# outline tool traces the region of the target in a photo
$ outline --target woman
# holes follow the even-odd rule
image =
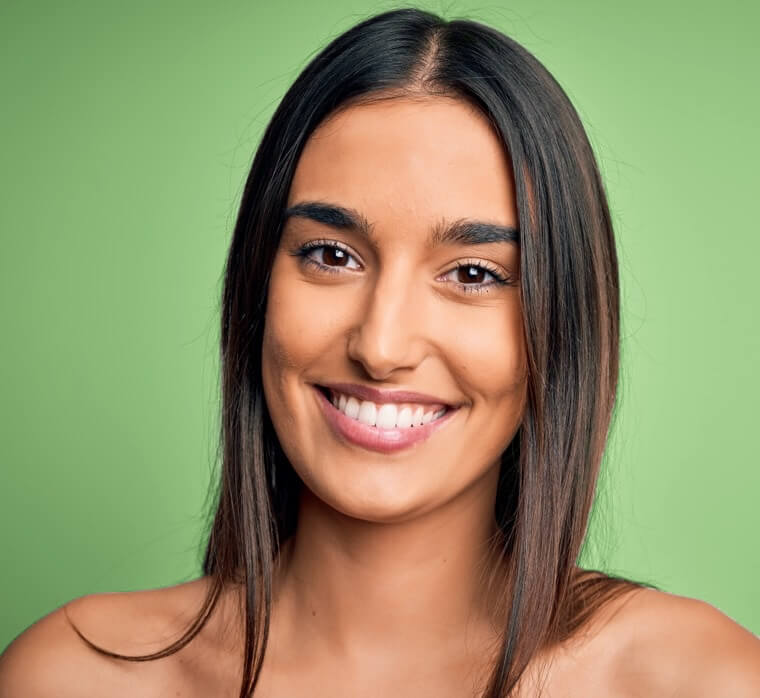
[[[223,473],[201,579],[172,588],[78,598],[25,630],[0,659],[0,698],[23,696],[280,696],[760,696],[760,640],[706,603],[576,567],[615,400],[618,370],[618,271],[610,216],[596,162],[577,114],[559,85],[534,57],[507,36],[473,21],[446,21],[418,9],[400,9],[374,16],[335,39],[305,69],[285,96],[263,137],[250,171],[227,261],[222,313]]]

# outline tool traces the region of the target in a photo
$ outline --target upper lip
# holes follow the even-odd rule
[[[450,408],[456,407],[457,405],[437,397],[409,390],[392,390],[378,389],[363,385],[350,383],[323,383],[319,385],[339,393],[353,396],[360,399],[380,403],[403,403],[440,404]]]

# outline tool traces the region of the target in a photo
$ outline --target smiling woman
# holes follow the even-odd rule
[[[506,155],[486,119],[462,101],[441,97],[414,99],[397,97],[343,109],[316,129],[303,151],[293,178],[280,245],[271,273],[262,370],[267,404],[278,434],[302,410],[314,410],[311,403],[302,406],[305,385],[319,386],[329,391],[312,390],[325,419],[299,419],[295,442],[282,443],[290,464],[303,463],[299,477],[330,506],[361,520],[389,521],[423,514],[484,478],[491,480],[499,474],[494,464],[513,438],[525,407],[526,365],[519,296],[519,253],[514,188]],[[351,498],[368,506],[389,508],[373,515],[347,506]],[[355,446],[398,457],[358,457]],[[381,391],[352,379],[398,388]],[[479,484],[495,493],[495,480]]]
[[[263,137],[249,174],[227,260],[222,312],[223,465],[216,516],[208,539],[203,578],[167,589],[82,597],[37,623],[14,642],[1,661],[0,696],[96,695],[279,696],[535,696],[699,696],[760,694],[760,640],[707,604],[577,566],[615,401],[618,371],[619,287],[613,228],[595,158],[576,112],[551,74],[523,47],[490,27],[466,20],[446,21],[422,10],[400,9],[374,16],[339,36],[309,63],[282,100]]]

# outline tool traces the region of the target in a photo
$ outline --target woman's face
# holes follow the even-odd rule
[[[305,146],[296,170],[286,205],[322,204],[295,208],[285,224],[271,274],[262,351],[262,375],[266,403],[285,454],[310,491],[330,507],[352,517],[379,522],[403,521],[447,504],[467,490],[494,494],[500,456],[520,426],[526,398],[526,366],[519,286],[519,247],[509,236],[518,223],[510,162],[486,119],[465,103],[443,97],[418,101],[402,99],[348,108],[320,125]],[[394,391],[414,391],[430,397],[431,403],[407,398],[388,407],[388,396],[372,401],[344,386],[343,411],[333,406],[317,387],[338,383]],[[432,236],[464,220],[495,224],[497,229],[460,229],[460,236]],[[450,406],[438,423],[436,402]],[[360,225],[349,225],[347,209]]]

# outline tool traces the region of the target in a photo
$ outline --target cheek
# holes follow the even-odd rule
[[[266,320],[273,347],[286,361],[286,365],[300,365],[314,358],[318,358],[331,344],[353,312],[353,304],[349,294],[342,298],[341,294],[328,284],[311,283],[302,277],[283,254],[274,264],[270,281]]]
[[[309,289],[308,284],[295,280],[288,282],[286,275],[279,273],[275,265],[271,278],[265,320],[262,363],[266,362],[268,366],[283,373],[291,373],[302,368],[319,356],[329,335],[325,322],[327,313],[321,310],[322,305],[316,299],[314,292]]]
[[[292,273],[276,261],[270,279],[262,345],[262,378],[267,404],[273,417],[279,416],[281,420],[290,420],[304,398],[302,381],[316,378],[308,373],[311,367],[319,366],[325,356],[334,352],[334,338],[336,318],[334,307],[320,299],[320,294],[314,285],[294,277]]]
[[[465,381],[468,392],[490,403],[503,399],[513,401],[520,397],[525,387],[527,361],[520,306],[516,303],[485,310],[480,318],[472,312],[458,324],[456,333],[452,337],[452,346],[456,348],[457,374]]]

